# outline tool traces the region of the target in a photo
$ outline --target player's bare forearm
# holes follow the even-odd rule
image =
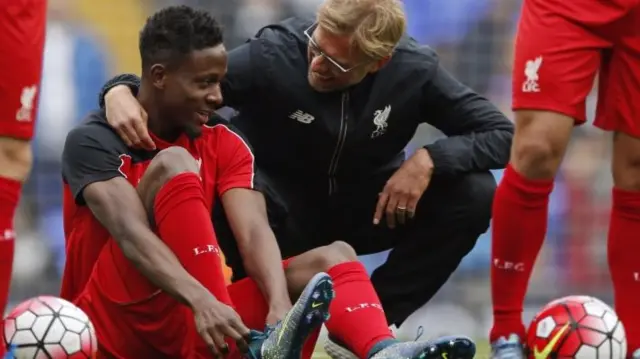
[[[286,279],[282,263],[282,257],[275,236],[268,223],[265,200],[262,194],[252,190],[238,188],[226,191],[222,197],[222,201],[226,215],[237,242],[238,247],[246,270],[249,276],[255,281],[271,307],[287,307],[291,305],[288,293]]]
[[[124,255],[141,271],[143,275],[164,291],[186,305],[193,306],[208,291],[184,269],[175,255],[151,230],[145,210],[135,188],[124,178],[118,177],[105,181],[92,183],[83,190],[84,199],[94,215],[109,232],[122,250]]]

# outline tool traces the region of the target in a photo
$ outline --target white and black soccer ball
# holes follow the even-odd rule
[[[6,318],[3,330],[3,344],[12,349],[15,359],[73,359],[94,358],[97,351],[97,342],[94,328],[87,315],[75,305],[63,299],[51,296],[40,296],[23,302],[13,309]]]

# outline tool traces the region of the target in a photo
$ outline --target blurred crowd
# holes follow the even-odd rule
[[[64,239],[62,223],[60,157],[66,133],[81,120],[84,114],[97,106],[97,94],[103,83],[113,74],[124,71],[139,73],[137,34],[146,17],[157,9],[168,5],[185,4],[210,10],[225,26],[227,47],[232,48],[242,43],[262,26],[290,16],[313,16],[320,0],[50,0],[50,7],[39,116],[34,144],[35,164],[30,180],[26,187],[17,220],[18,238],[11,299],[15,302],[36,294],[57,293],[64,262]],[[610,294],[605,252],[611,182],[609,174],[609,135],[585,125],[576,131],[551,199],[548,238],[530,289],[530,300],[533,307],[551,298],[570,293],[585,293],[608,299]],[[444,65],[463,82],[490,99],[510,116],[511,83],[510,79],[513,42],[520,6],[520,0],[404,0],[409,21],[408,32],[419,41],[436,49]],[[480,313],[487,311],[490,299],[488,287],[490,236],[485,233],[448,285],[439,293],[436,302],[449,307],[438,312],[464,316],[458,312]],[[409,146],[408,151],[441,137],[437,130],[424,125]],[[386,257],[384,253],[362,258],[371,270]],[[495,175],[498,181],[502,173],[496,170]],[[473,320],[483,320],[473,313]]]

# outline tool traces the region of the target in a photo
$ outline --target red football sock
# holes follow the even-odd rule
[[[7,305],[12,271],[12,266],[14,251],[14,243],[13,220],[16,208],[19,200],[21,188],[21,182],[0,177],[0,329],[3,328],[2,319]],[[4,358],[5,350],[4,343],[0,341],[0,358]]]
[[[640,297],[640,264],[637,259],[640,252],[640,241],[638,237],[640,230],[640,192],[634,192],[613,188],[613,200],[608,242],[608,261],[614,289],[616,311],[624,325],[627,341],[629,355],[640,348],[640,307],[637,302]]]
[[[232,305],[226,286],[219,248],[212,224],[210,214],[207,208],[202,183],[198,175],[194,173],[184,173],[176,176],[166,183],[156,195],[154,212],[156,223],[160,237],[175,254],[188,272],[204,286],[220,301]]]
[[[373,347],[382,340],[394,338],[389,328],[379,299],[363,265],[359,262],[348,262],[331,267],[327,272],[332,278],[336,295],[330,306],[330,318],[325,324],[330,335],[343,343],[360,358],[366,358]]]
[[[494,323],[489,338],[492,342],[501,336],[507,336],[513,332],[524,339],[525,329],[521,319],[523,304],[528,284],[535,261],[543,243],[547,228],[548,204],[549,196],[553,188],[553,180],[529,180],[518,173],[509,165],[496,192],[493,205],[491,286],[494,318]]]

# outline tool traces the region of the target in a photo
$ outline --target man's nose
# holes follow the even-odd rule
[[[329,66],[330,66],[329,62],[324,56],[319,54],[319,55],[314,56],[311,62],[311,68],[314,72],[323,73],[328,73],[330,70]]]
[[[217,83],[212,89],[212,90],[208,92],[205,99],[208,105],[212,106],[216,108],[220,106],[222,104],[223,98],[219,83],[218,85]]]

